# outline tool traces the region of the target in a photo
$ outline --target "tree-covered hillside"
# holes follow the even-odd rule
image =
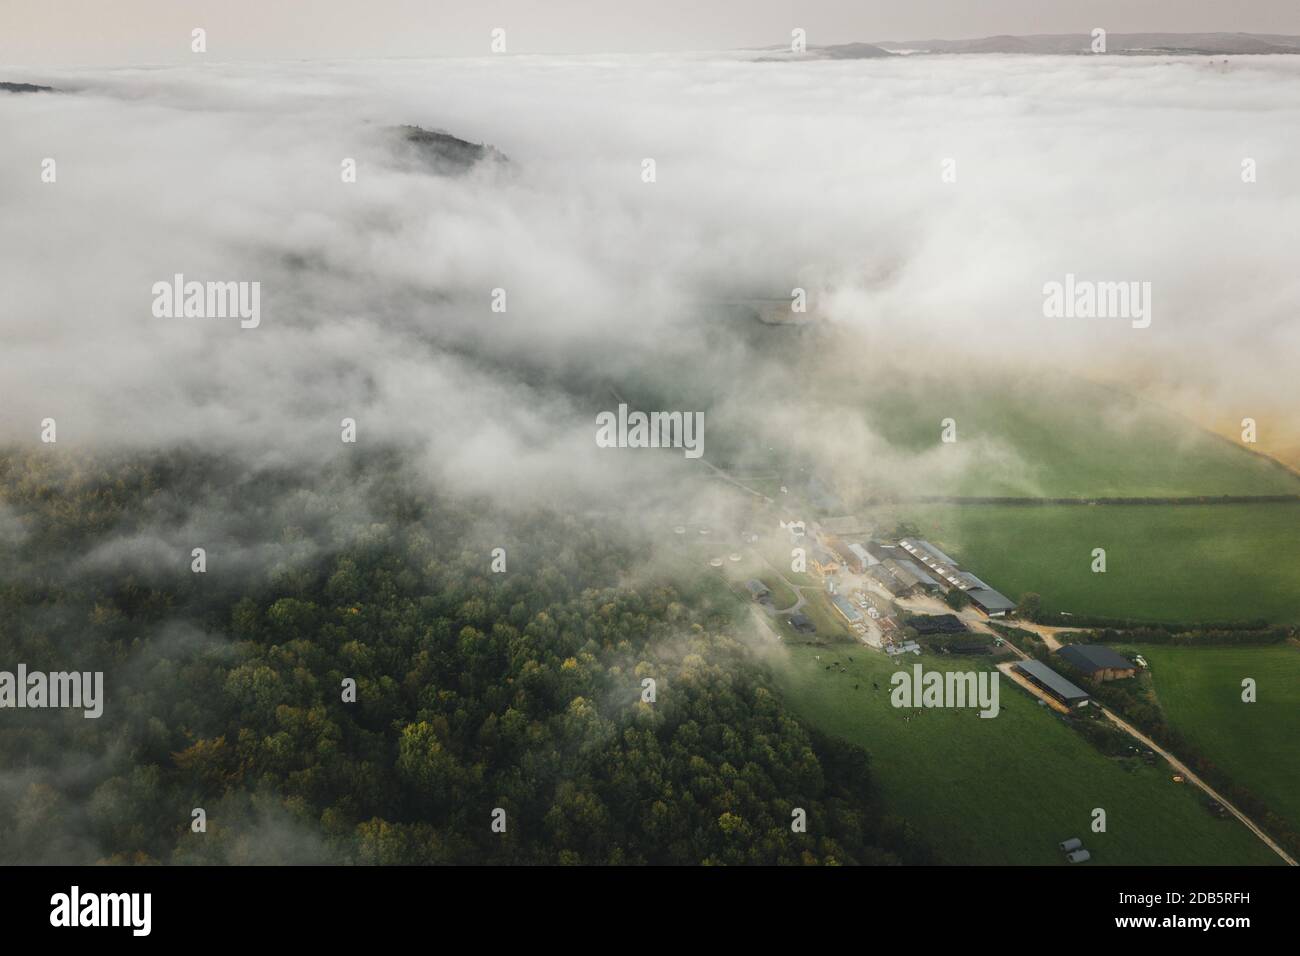
[[[242,469],[192,455],[87,462],[32,454],[0,459],[0,669],[105,671],[104,714],[95,721],[76,711],[0,710],[0,862],[716,863],[924,863],[930,856],[907,826],[880,807],[864,751],[814,734],[787,711],[763,667],[729,627],[730,609],[664,586],[626,584],[644,549],[634,533],[573,515],[495,516],[484,502],[445,501],[423,489],[396,457],[370,456],[367,469],[327,468],[314,476]],[[207,547],[205,573],[191,571],[192,547]],[[507,571],[490,570],[492,548],[506,549]],[[807,833],[792,832],[793,809],[806,810]],[[207,832],[192,832],[192,809],[206,811]],[[655,680],[656,702],[641,701],[646,677]],[[343,701],[346,678],[356,681],[356,703]],[[492,829],[495,809],[505,810],[505,833]]]

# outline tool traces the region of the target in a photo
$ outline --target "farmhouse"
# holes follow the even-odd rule
[[[1090,698],[1087,692],[1078,687],[1050,668],[1040,662],[1033,660],[1022,660],[1013,665],[1018,672],[1030,682],[1067,707],[1072,708],[1086,705]]]
[[[1057,655],[1078,669],[1092,679],[1100,681],[1107,681],[1134,677],[1136,671],[1136,665],[1110,648],[1102,645],[1083,645],[1074,644],[1061,647]]]
[[[750,579],[746,585],[751,594],[753,600],[761,602],[767,600],[770,596],[770,590],[759,579]]]

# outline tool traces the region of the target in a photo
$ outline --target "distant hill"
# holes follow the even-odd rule
[[[888,57],[896,55],[879,46],[867,43],[855,42],[816,48],[814,52],[823,57],[833,59],[858,59]]]
[[[54,88],[50,87],[31,84],[21,83],[0,82],[0,91],[11,93],[55,92]]]
[[[1091,34],[1020,35],[1003,35],[957,40],[933,39],[846,43],[807,48],[807,53],[795,54],[785,47],[766,48],[760,61],[779,62],[813,59],[874,59],[906,54],[985,54],[1068,55],[1091,54]],[[1107,55],[1225,55],[1300,54],[1300,36],[1239,33],[1108,33],[1106,39]]]
[[[1239,55],[1300,53],[1300,37],[1293,36],[1239,33],[1108,33],[1106,39],[1107,54],[1148,54]],[[954,54],[1003,53],[1054,55],[1091,53],[1091,36],[1087,33],[1019,36],[1002,35],[971,39],[951,40],[934,39],[878,42],[874,47],[890,52]]]
[[[786,48],[773,48],[759,60],[763,62],[777,62],[812,59],[868,59],[893,57],[895,54],[876,45],[860,42],[852,42],[843,44],[814,47],[809,47],[806,53],[797,54]]]
[[[442,131],[424,129],[418,126],[409,125],[391,128],[398,141],[397,151],[399,155],[442,175],[457,175],[465,173],[482,161],[506,162],[506,156],[492,146],[470,142]]]

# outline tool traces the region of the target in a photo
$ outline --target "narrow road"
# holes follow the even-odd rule
[[[1109,720],[1136,740],[1165,759],[1175,771],[1217,801],[1290,866],[1297,866],[1297,861],[1239,809],[1214,789],[1176,757],[1133,726],[1094,699],[1089,706],[1097,706]],[[1008,641],[1004,645],[1020,658],[1027,660],[1031,657]],[[995,633],[981,621],[969,621],[988,633]]]
[[[780,580],[796,594],[796,603],[789,607],[781,609],[780,613],[793,613],[803,607],[806,603],[806,598],[802,592],[802,587],[816,587],[812,585],[796,585],[786,578],[782,569],[778,567],[769,560],[766,555],[755,549],[755,553],[772,571]]]
[[[1211,787],[1177,758],[1134,727],[1103,706],[1101,710],[1113,723],[1149,748],[1165,758],[1173,768],[1223,806],[1290,866],[1296,866],[1298,862],[1242,812]]]

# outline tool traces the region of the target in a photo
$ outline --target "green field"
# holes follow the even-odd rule
[[[1178,505],[899,505],[866,508],[866,501],[920,496],[1100,498],[1300,495],[1300,477],[1149,403],[1112,389],[1068,378],[1028,380],[976,371],[947,379],[908,372],[863,376],[860,357],[823,350],[807,361],[799,384],[813,422],[835,422],[833,444],[815,426],[792,437],[786,420],[765,431],[763,422],[722,413],[711,419],[710,460],[748,475],[781,474],[792,495],[779,498],[782,515],[857,514],[884,536],[904,520],[1013,600],[1030,591],[1041,594],[1045,611],[1162,622],[1265,621],[1300,624],[1300,502]],[[888,702],[889,675],[917,659],[899,663],[851,642],[820,594],[810,594],[809,612],[827,646],[799,644],[782,628],[789,663],[776,671],[787,699],[804,720],[867,749],[888,804],[917,825],[951,863],[1061,864],[1058,841],[1078,835],[1099,864],[1278,864],[1279,858],[1235,820],[1216,820],[1203,806],[1200,790],[1171,782],[1170,768],[1107,758],[1062,721],[1004,679],[1001,716],[983,721],[972,711],[925,711],[909,721]],[[1300,819],[1296,740],[1300,725],[1300,653],[1284,648],[1198,651],[1150,647],[1157,691],[1171,722],[1230,775],[1282,812]],[[1256,676],[1271,706],[1238,704],[1240,676]],[[790,545],[776,536],[760,545],[768,561],[785,568]],[[1088,824],[1094,806],[1107,809],[1110,832],[1093,835]],[[957,443],[939,443],[941,420],[957,421]],[[1094,548],[1106,549],[1107,572],[1091,572]],[[839,502],[819,505],[812,477]],[[798,370],[800,362],[785,343],[780,361]],[[925,666],[943,668],[943,659],[925,657]],[[815,579],[787,572],[796,585]],[[825,669],[835,659],[848,670]]]
[[[902,451],[953,456],[961,466],[948,470],[937,456],[912,476],[911,493],[965,496],[1052,497],[1153,497],[1300,494],[1300,478],[1277,463],[1249,452],[1157,406],[1107,387],[1067,378],[1027,384],[1007,375],[995,378],[974,374],[958,378],[926,380],[919,387],[886,390],[867,399],[866,417],[871,429]],[[955,419],[957,442],[939,446],[941,420]]]
[[[890,805],[920,828],[948,862],[967,864],[1064,864],[1056,844],[1069,837],[1081,837],[1098,865],[1212,865],[1281,863],[1279,859],[1234,819],[1216,820],[1201,805],[1196,789],[1172,783],[1167,765],[1126,770],[1119,762],[1105,757],[1005,678],[1001,683],[1001,715],[981,720],[973,710],[928,710],[909,721],[889,703],[889,675],[919,660],[898,664],[867,648],[842,646],[833,648],[789,647],[789,663],[776,671],[787,698],[802,717],[826,732],[861,745],[872,754],[874,772]],[[1092,834],[1088,824],[1094,807],[1107,809],[1108,833]],[[945,667],[937,658],[921,659],[926,669]],[[845,665],[847,673],[824,669],[834,659]],[[988,667],[964,661],[958,667]]]
[[[853,511],[866,499],[905,495],[1091,498],[1300,495],[1300,475],[1157,404],[1110,386],[1055,372],[993,369],[975,365],[940,374],[919,366],[874,365],[853,337],[799,336],[749,323],[729,328],[751,345],[751,375],[742,380],[720,378],[686,360],[674,367],[672,387],[650,380],[621,382],[622,393],[638,408],[684,407],[705,409],[709,423],[706,458],[770,497],[780,498],[779,485],[786,484],[794,495],[815,474]],[[771,406],[774,393],[792,395],[788,415],[753,414]],[[941,442],[942,422],[950,418],[956,422],[956,442]]]
[[[827,593],[821,590],[805,590],[806,604],[800,609],[812,622],[816,629],[815,634],[804,634],[796,631],[785,623],[786,616],[782,615],[779,624],[779,629],[785,640],[796,643],[841,644],[858,647],[860,643],[844,624],[843,620],[830,603]]]
[[[830,355],[809,357],[810,377],[801,391],[810,434],[824,438],[817,423],[834,422],[844,444],[791,436],[784,425],[770,432],[764,422],[734,416],[719,407],[711,420],[708,459],[740,476],[755,475],[754,487],[775,498],[783,482],[793,491],[814,473],[834,488],[851,510],[864,498],[906,495],[1078,498],[1300,495],[1300,476],[1277,462],[1215,434],[1155,404],[1110,387],[1072,378],[1034,378],[969,370],[958,376],[917,377],[909,370],[863,377],[857,363],[838,371]],[[941,442],[942,421],[955,420],[956,442]],[[798,450],[811,444],[822,451],[807,458]],[[770,473],[782,476],[782,481],[763,480]]]
[[[1300,648],[1285,644],[1268,646],[1195,648],[1143,645],[1127,647],[1143,655],[1149,663],[1156,692],[1170,726],[1182,733],[1202,755],[1300,829]],[[1241,679],[1253,677],[1259,690],[1256,703],[1241,702]]]
[[[894,508],[882,524],[901,516],[913,520],[924,535],[1013,600],[1030,591],[1042,594],[1044,610],[1158,621],[1186,622],[1266,619],[1278,623],[1300,623],[1300,503],[1141,506],[1137,505],[1055,506],[973,505]],[[1092,549],[1106,549],[1107,572],[1091,572]]]
[[[742,561],[738,563],[728,562],[723,569],[728,580],[739,588],[744,588],[750,579],[758,579],[769,589],[771,606],[778,611],[790,608],[797,602],[797,596],[794,590],[751,549],[747,548],[741,551]]]

